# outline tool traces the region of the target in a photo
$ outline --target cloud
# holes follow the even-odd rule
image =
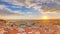
[[[55,2],[59,4],[60,4],[60,0],[53,0],[53,2]]]
[[[8,3],[8,4],[5,4],[4,2],[2,6],[0,6],[0,10],[2,8],[2,10],[0,12],[2,15],[4,14],[4,15],[7,15],[8,14],[8,15],[16,15],[17,16],[18,15],[18,16],[28,17],[29,16],[29,17],[32,17],[32,16],[35,17],[35,16],[40,17],[41,15],[44,15],[44,14],[48,15],[48,14],[54,14],[54,15],[58,15],[58,14],[55,14],[55,12],[60,12],[60,1],[59,0],[0,0],[1,1]],[[4,8],[4,11],[3,11],[3,8]],[[1,12],[2,11],[2,12]],[[51,15],[50,16],[51,16]]]
[[[17,11],[13,11],[13,13],[18,14],[20,14],[20,16],[27,16],[32,14],[32,12],[23,12],[19,10],[15,10]]]
[[[60,6],[45,6],[41,7],[41,9],[45,12],[60,12]]]
[[[48,11],[60,11],[60,8],[57,7],[60,7],[60,5],[56,2],[59,2],[59,0],[1,0],[7,2],[8,2],[15,5],[22,6],[26,6],[27,8],[31,8],[31,7],[35,9],[40,11],[40,9],[43,9],[41,11],[45,11],[43,12]],[[14,7],[17,8],[15,6],[11,6],[14,8]]]
[[[0,10],[0,15],[4,15],[2,16],[9,15],[20,15],[15,13],[8,11],[10,10]]]
[[[5,5],[0,5],[0,9],[2,9],[6,7]]]

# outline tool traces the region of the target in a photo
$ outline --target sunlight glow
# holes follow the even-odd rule
[[[50,18],[47,16],[43,16],[40,18],[45,20]]]

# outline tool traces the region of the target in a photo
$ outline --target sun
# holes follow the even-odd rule
[[[42,19],[46,20],[50,18],[47,16],[42,16],[41,19]]]

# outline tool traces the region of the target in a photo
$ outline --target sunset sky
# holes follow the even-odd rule
[[[60,0],[0,0],[0,18],[5,19],[40,19],[46,17],[44,18],[53,19],[60,19]]]

